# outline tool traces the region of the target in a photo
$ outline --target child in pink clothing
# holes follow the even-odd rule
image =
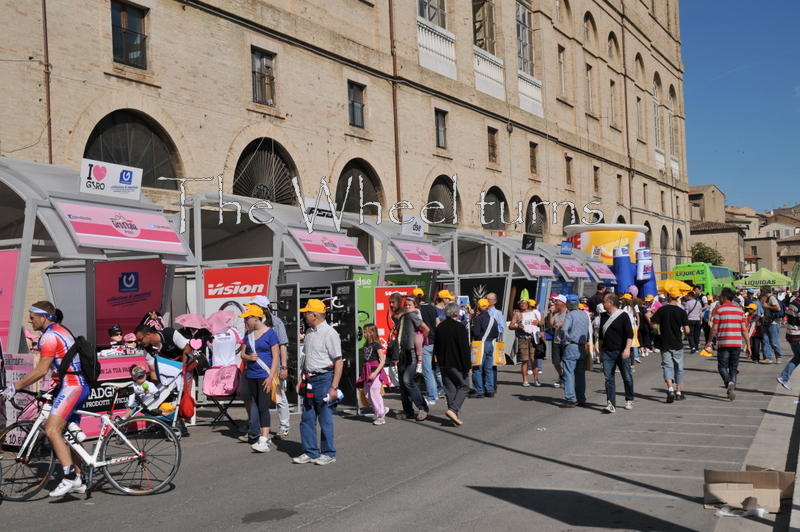
[[[389,410],[384,404],[381,394],[382,386],[388,378],[383,371],[386,359],[385,350],[381,344],[377,328],[373,323],[363,326],[363,335],[365,342],[363,349],[364,366],[362,371],[363,385],[363,391],[366,399],[376,416],[374,425],[385,425],[385,416]]]

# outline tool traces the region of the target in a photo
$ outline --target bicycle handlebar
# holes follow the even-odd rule
[[[17,401],[20,394],[27,396],[34,397],[33,401],[40,402],[45,402],[53,398],[50,394],[51,390],[34,392],[24,389],[17,390],[15,396],[9,401],[16,409],[21,411],[31,404],[30,402],[22,403],[18,403]]]

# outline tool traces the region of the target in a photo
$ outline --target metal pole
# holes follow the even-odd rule
[[[283,249],[283,241],[285,229],[282,228],[280,234],[273,231],[272,262],[272,271],[270,274],[268,282],[268,297],[273,301],[277,301],[277,295],[276,286],[284,264]]]
[[[201,206],[200,195],[195,195],[192,200],[193,201],[192,210],[192,222],[194,229],[194,253],[196,261],[195,274],[195,312],[204,316],[205,311],[204,304],[204,286],[202,266],[203,255],[202,244],[202,227]]]
[[[96,345],[96,313],[95,290],[95,260],[85,260],[85,266],[86,300],[86,317],[87,321],[86,338],[92,345]]]
[[[379,275],[377,283],[377,286],[383,286],[385,276],[386,268],[386,264],[388,256],[388,242],[383,241],[381,244],[382,249],[381,252],[381,261],[379,269]]]
[[[23,319],[26,315],[25,299],[32,254],[33,239],[37,212],[37,204],[33,199],[26,201],[23,230],[17,265],[14,293],[9,328],[8,345],[4,347],[6,352],[11,353],[19,352],[22,348],[21,339],[21,332]]]
[[[452,256],[454,284],[455,295],[460,296],[459,265],[459,259],[457,241],[457,234],[454,235],[451,242],[452,246]]]
[[[165,323],[172,323],[172,318],[171,314],[172,310],[171,304],[174,284],[175,269],[176,269],[175,265],[167,265],[166,267],[165,278],[163,286],[163,290],[160,308],[160,310],[165,319]],[[204,315],[204,312],[199,313]]]

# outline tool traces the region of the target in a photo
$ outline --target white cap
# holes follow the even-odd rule
[[[265,296],[261,295],[257,295],[252,298],[247,304],[254,304],[259,306],[265,308],[269,307],[270,303],[269,299]]]
[[[555,297],[551,299],[556,300],[566,303],[567,301],[567,300],[566,296],[562,294],[559,294]]]

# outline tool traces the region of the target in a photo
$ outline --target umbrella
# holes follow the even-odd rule
[[[208,317],[208,322],[210,326],[209,330],[214,334],[218,334],[225,331],[235,319],[236,315],[233,311],[227,310],[221,310],[215,312]]]
[[[681,296],[685,295],[692,291],[692,287],[685,282],[673,279],[668,279],[664,280],[657,280],[657,286],[659,293],[668,293],[671,289],[676,288],[681,291]]]
[[[211,330],[211,325],[203,316],[195,314],[184,314],[174,319],[174,323],[188,328],[199,329],[204,329]]]

